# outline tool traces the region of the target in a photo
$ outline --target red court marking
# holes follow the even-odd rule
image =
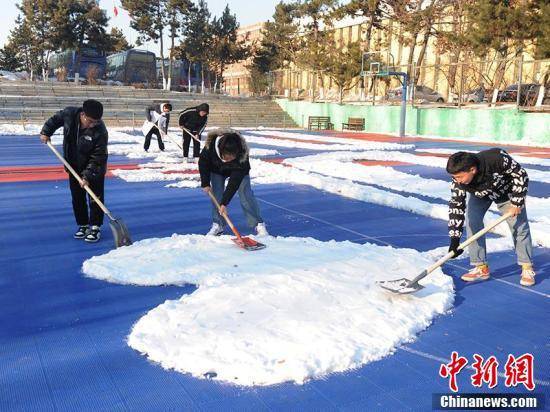
[[[525,156],[526,157],[538,158],[545,159],[550,158],[550,152],[529,152],[513,150],[508,151],[512,154]],[[450,154],[439,153],[421,152],[417,152],[413,153],[418,156],[428,157],[430,156],[442,158],[449,158]]]
[[[517,150],[510,150],[509,152],[513,154],[529,157],[535,158],[548,159],[550,158],[550,151],[541,151],[540,148],[533,148],[533,151]]]
[[[450,154],[440,153],[421,152],[416,152],[415,150],[414,155],[424,157],[432,157],[445,158],[449,158]]]
[[[4,167],[0,167],[0,183],[26,182],[35,181],[44,181],[67,180],[68,176],[62,165],[55,165],[53,166],[26,166]],[[106,176],[107,178],[113,177],[112,170],[119,169],[131,170],[139,168],[138,164],[109,164]]]
[[[283,160],[284,162],[285,158],[270,158],[268,159],[260,159],[263,161],[271,163],[279,164],[283,164]]]
[[[396,166],[411,165],[411,163],[404,162],[398,161],[389,161],[367,160],[356,160],[352,162],[354,163],[361,164],[361,165],[368,166]]]

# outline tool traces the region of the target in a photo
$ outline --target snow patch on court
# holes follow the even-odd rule
[[[414,194],[441,200],[447,202],[450,197],[450,181],[422,177],[418,175],[401,172],[386,166],[366,166],[352,162],[369,156],[369,152],[333,152],[287,159],[283,163],[304,171],[317,173],[326,176],[341,178],[363,183],[375,185],[402,192]],[[526,200],[529,220],[539,222],[550,223],[548,212],[550,208],[550,198],[543,198],[527,196]],[[493,204],[490,209],[497,212],[497,207]]]
[[[251,163],[254,174],[253,183],[260,183],[264,184],[277,183],[303,184],[332,193],[362,201],[390,207],[442,220],[448,220],[448,205],[439,203],[433,203],[414,197],[391,192],[355,182],[349,179],[336,178],[313,172],[304,171],[294,167],[287,167],[280,165],[257,160]],[[550,224],[543,221],[536,221],[531,224],[531,233],[534,243],[546,247],[550,247]],[[509,229],[503,224],[494,228],[493,232],[502,236],[509,236]],[[499,215],[489,211],[485,218],[485,222],[498,219]]]
[[[129,345],[165,368],[241,385],[268,385],[289,381],[300,382],[357,367],[389,355],[400,344],[414,340],[417,333],[428,327],[434,317],[449,310],[453,301],[453,280],[438,269],[422,282],[426,288],[414,295],[396,296],[378,287],[374,281],[414,276],[431,262],[416,250],[332,241],[324,242],[309,238],[261,238],[268,248],[260,251],[248,252],[238,249],[227,236],[217,238],[194,235],[174,235],[170,238],[145,240],[84,261],[83,271],[88,276],[116,283],[144,285],[180,285],[191,283],[198,285],[198,290],[177,300],[169,300],[149,312],[136,323],[128,338]]]
[[[371,151],[365,151],[363,154],[363,160],[390,161],[397,161],[425,166],[441,168],[446,168],[447,158],[445,158],[434,156],[418,156],[413,153],[409,153],[397,151],[387,151],[373,150]],[[545,183],[550,183],[550,172],[533,169],[525,168],[531,181],[537,181]],[[540,159],[532,158],[532,164],[541,164],[535,162]]]

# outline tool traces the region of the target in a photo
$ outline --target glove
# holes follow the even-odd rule
[[[458,247],[460,244],[460,238],[456,238],[454,237],[452,238],[451,239],[450,245],[448,251],[449,252],[453,252],[454,254],[452,257],[453,259],[461,255],[464,251],[463,249],[458,249]]]

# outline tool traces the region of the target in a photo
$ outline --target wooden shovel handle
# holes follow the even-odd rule
[[[499,218],[489,224],[481,230],[476,233],[467,239],[458,246],[458,249],[463,249],[470,244],[510,217],[512,216],[511,212],[507,212]],[[417,282],[442,265],[454,256],[454,252],[452,250],[424,271],[410,282],[413,284]]]
[[[217,208],[219,213],[223,216],[226,221],[235,235],[238,239],[241,239],[241,235],[233,224],[228,215],[224,213],[222,214],[220,211],[221,207],[217,200],[211,191],[210,189],[208,192],[207,192],[213,202]]]
[[[196,141],[200,143],[201,141],[186,128],[184,126],[180,126],[184,132],[185,131],[188,134]]]

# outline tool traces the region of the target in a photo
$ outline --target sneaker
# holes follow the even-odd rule
[[[489,279],[490,275],[489,269],[487,265],[479,265],[474,268],[467,273],[461,276],[462,280],[467,282],[480,281]]]
[[[100,239],[100,228],[101,227],[93,225],[95,226],[91,226],[86,235],[84,240],[87,242],[94,243],[99,241]]]
[[[265,223],[261,222],[263,223],[258,223],[255,229],[258,236],[268,236],[269,234],[266,227]]]
[[[535,283],[535,277],[536,273],[535,272],[532,268],[528,269],[524,268],[522,270],[520,284],[523,286],[529,287],[534,285]]]
[[[76,239],[81,239],[85,238],[86,235],[88,230],[88,225],[80,225],[77,231],[75,232],[74,237]]]
[[[217,223],[213,223],[212,226],[206,235],[209,236],[220,236],[224,231],[223,227]]]

